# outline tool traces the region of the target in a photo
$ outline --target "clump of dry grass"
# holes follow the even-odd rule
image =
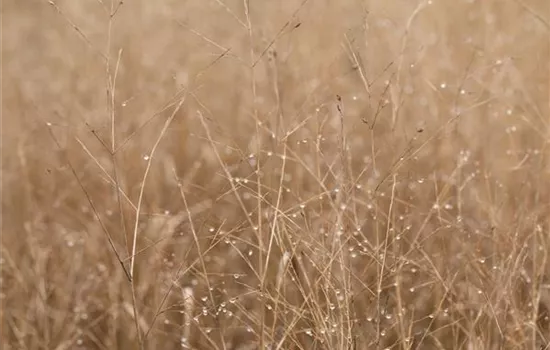
[[[547,348],[549,333],[548,234],[550,229],[549,96],[549,18],[544,1],[381,1],[193,2],[162,1],[137,3],[48,1],[5,3],[3,22],[3,121],[2,344],[8,349],[390,349],[486,349]]]

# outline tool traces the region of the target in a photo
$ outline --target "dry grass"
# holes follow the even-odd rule
[[[549,12],[547,0],[419,1],[348,0],[240,1],[108,1],[4,1],[2,26],[3,216],[1,255],[2,342],[5,349],[339,349],[540,349],[548,347],[550,298],[550,197]]]

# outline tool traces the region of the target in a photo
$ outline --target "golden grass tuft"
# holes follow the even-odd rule
[[[550,244],[550,12],[546,0],[423,1],[337,1],[301,0],[275,1],[43,1],[4,2],[2,24],[2,233],[1,256],[2,344],[4,349],[339,349],[545,349],[550,345]]]

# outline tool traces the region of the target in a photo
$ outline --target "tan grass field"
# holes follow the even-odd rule
[[[282,349],[550,349],[550,6],[547,0],[295,0],[275,1],[205,0],[201,1],[9,0],[2,2],[2,238],[1,251],[2,349]]]

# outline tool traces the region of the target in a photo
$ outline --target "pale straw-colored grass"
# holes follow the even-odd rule
[[[2,348],[11,349],[484,349],[544,349],[549,343],[550,137],[550,75],[549,8],[545,0],[423,1],[336,1],[300,0],[278,1],[31,1],[4,2],[2,22],[2,241],[1,250]]]

